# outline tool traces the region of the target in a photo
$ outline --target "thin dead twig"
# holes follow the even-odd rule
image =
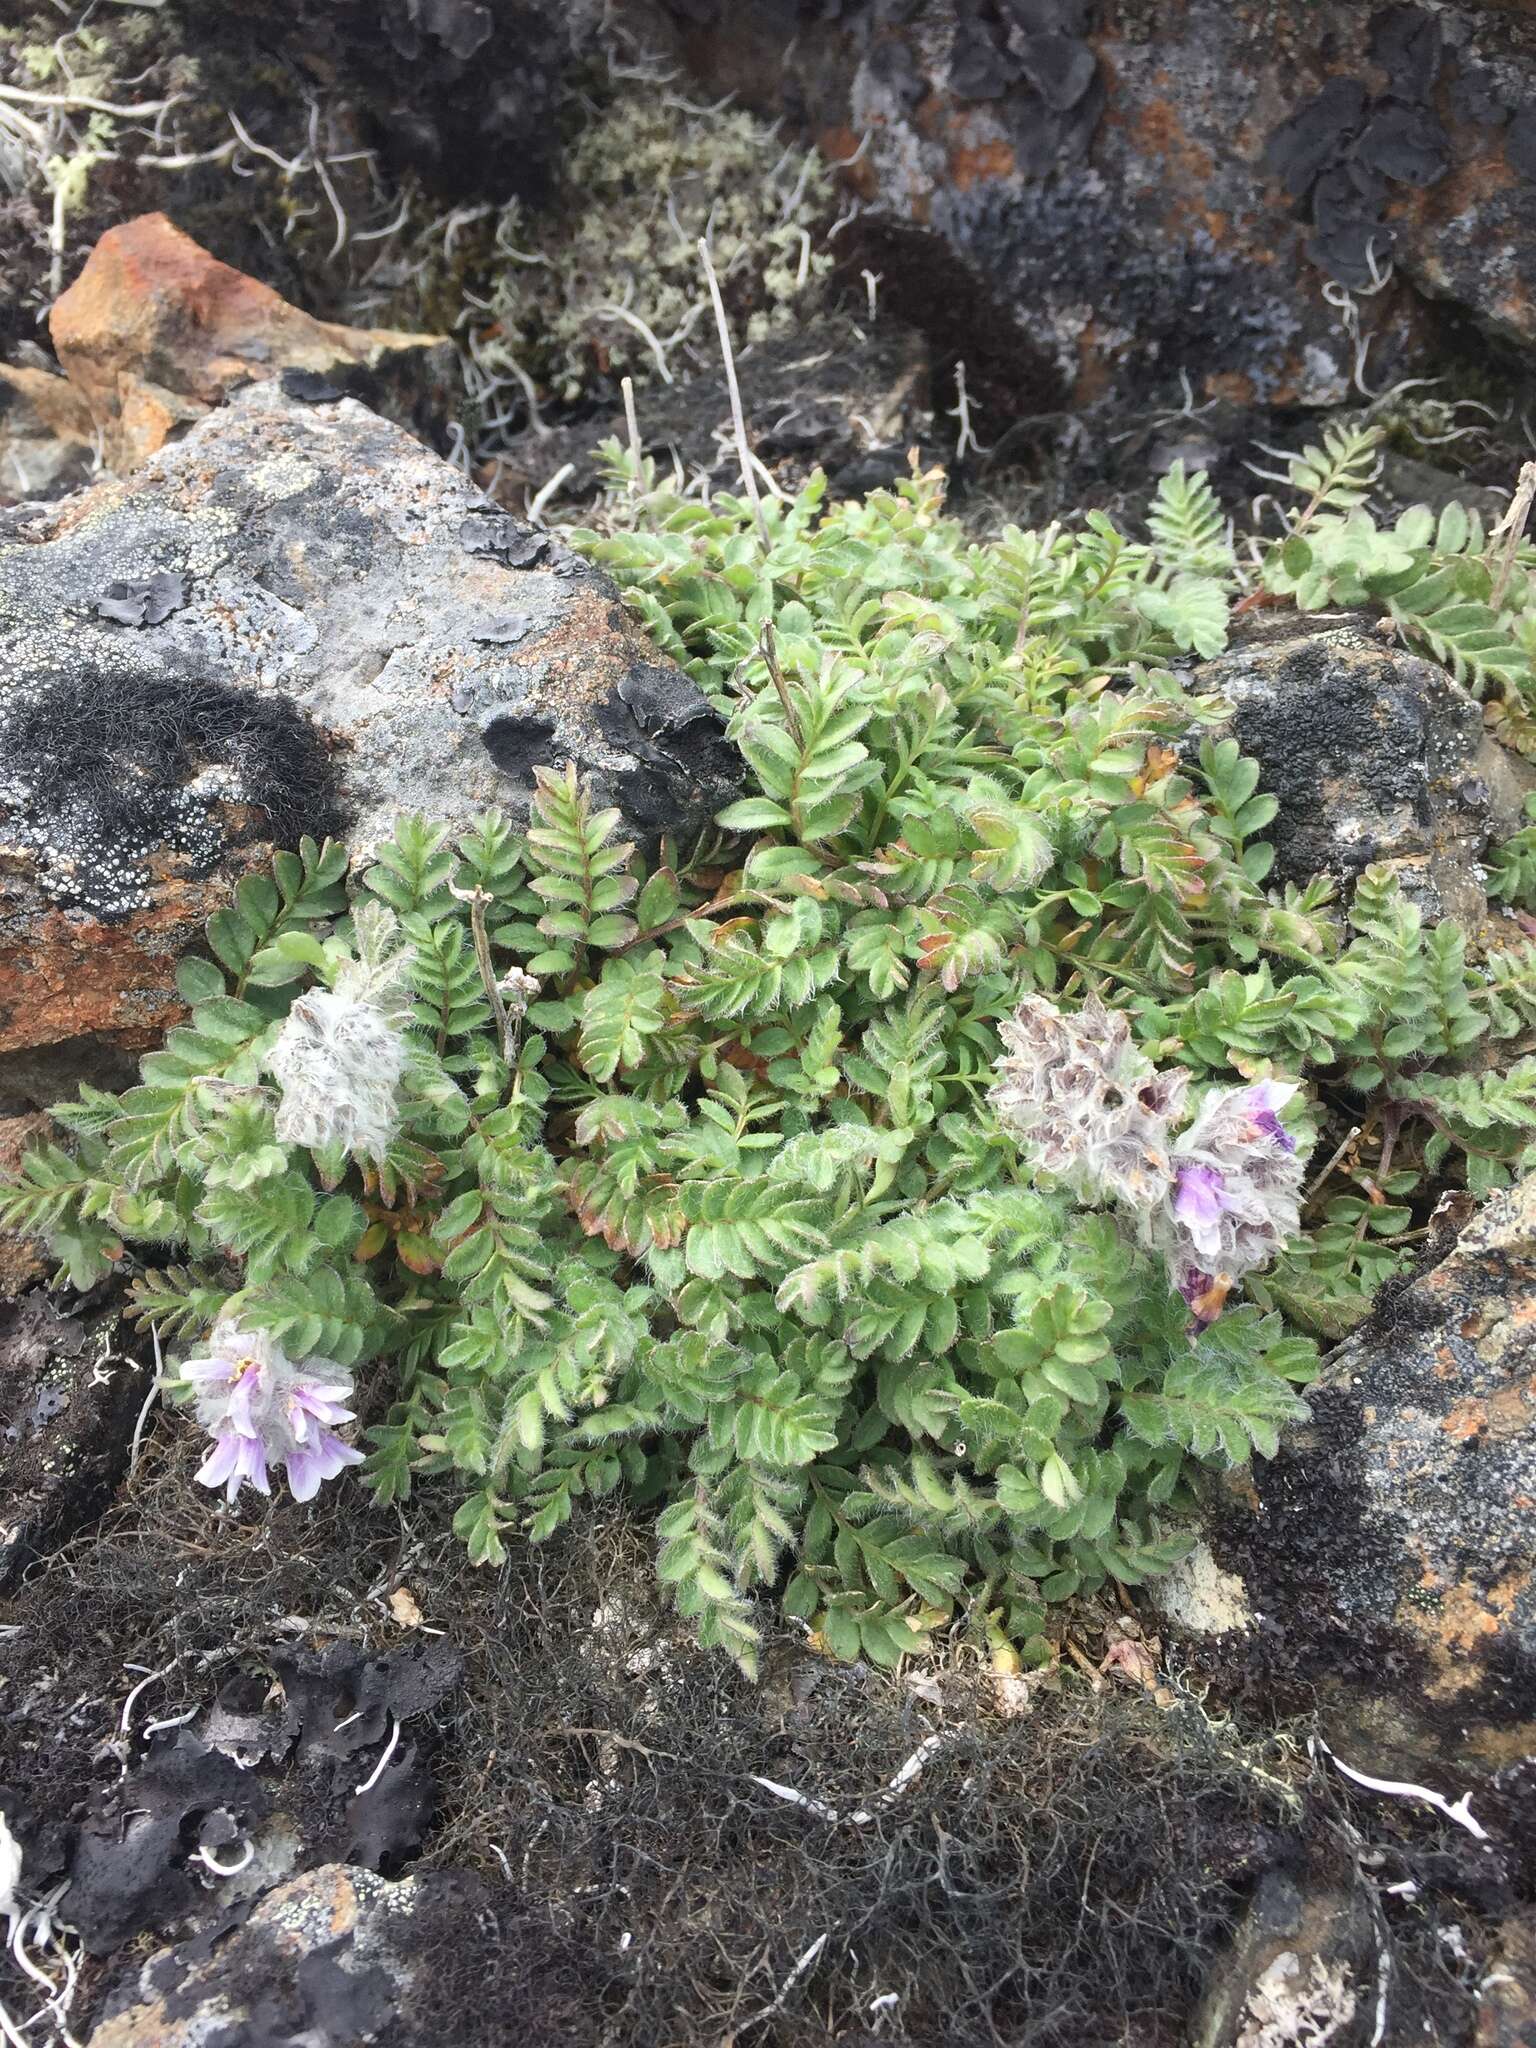
[[[771,543],[755,475],[752,468],[745,421],[726,314],[717,276],[706,239],[701,237],[697,245],[713,305],[724,364],[739,462],[745,493],[751,503],[760,540],[765,552]]]

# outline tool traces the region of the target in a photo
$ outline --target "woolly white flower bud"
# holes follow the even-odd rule
[[[282,1093],[275,1121],[278,1140],[317,1149],[336,1146],[382,1160],[399,1125],[398,1090],[409,1052],[401,1027],[403,1012],[398,986],[411,962],[410,948],[394,948],[395,919],[382,905],[360,905],[353,922],[359,958],[342,969],[334,989],[310,990],[295,1001],[266,1062]]]
[[[540,994],[541,984],[538,978],[513,965],[496,985],[503,999],[509,1021],[519,1021],[525,1017],[529,1006]]]
[[[1161,1075],[1132,1042],[1127,1018],[1092,997],[1070,1018],[1044,997],[1029,996],[999,1028],[1009,1053],[999,1060],[991,1100],[1004,1127],[1028,1144],[1044,1170],[1086,1200],[1118,1199],[1134,1208],[1148,1208],[1161,1198],[1169,1178],[1169,1127],[1182,1109],[1188,1080],[1180,1070]]]

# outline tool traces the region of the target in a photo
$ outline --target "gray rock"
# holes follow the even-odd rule
[[[133,473],[16,521],[0,550],[0,1099],[50,1101],[80,1073],[98,1080],[114,1052],[143,1050],[176,1015],[173,967],[242,869],[302,835],[344,831],[356,852],[387,836],[401,811],[461,825],[488,804],[525,820],[536,766],[570,763],[643,845],[671,832],[685,846],[740,789],[740,760],[704,697],[631,621],[612,582],[553,538],[492,507],[453,467],[352,399],[313,404],[266,382],[243,391]]]
[[[1374,862],[1393,863],[1408,891],[1430,916],[1453,915],[1474,926],[1487,908],[1478,864],[1486,848],[1521,828],[1525,793],[1536,785],[1536,773],[1486,734],[1479,705],[1439,667],[1364,629],[1359,618],[1326,615],[1300,628],[1293,617],[1193,672],[1191,687],[1226,697],[1235,708],[1230,730],[1262,768],[1262,783],[1280,802],[1268,834],[1276,848],[1274,880],[1301,882],[1321,871],[1350,882]]]
[[[1508,496],[1503,492],[1477,485],[1466,478],[1422,460],[1390,449],[1382,453],[1380,475],[1374,498],[1392,515],[1416,505],[1427,505],[1437,516],[1454,503],[1479,514],[1488,530],[1496,526],[1508,509]]]
[[[732,793],[735,761],[716,716],[675,666],[660,659],[625,614],[612,583],[549,536],[490,508],[470,483],[404,432],[350,400],[312,405],[263,384],[245,391],[124,483],[99,486],[0,554],[0,728],[27,699],[87,674],[103,696],[126,704],[158,681],[218,685],[297,706],[334,748],[336,797],[361,844],[385,834],[402,809],[460,823],[489,803],[525,816],[534,765],[572,762],[642,836],[697,831]],[[9,755],[3,768],[10,829],[54,861],[39,838],[68,793],[31,785],[28,760]],[[256,786],[221,792],[273,811],[283,792]],[[150,599],[128,619],[114,585]],[[511,614],[527,621],[518,637],[504,631]]]
[[[1210,1490],[1205,1533],[1218,1566],[1238,1579],[1253,1626],[1213,1638],[1203,1660],[1251,1683],[1274,1709],[1317,1697],[1332,1741],[1347,1761],[1383,1777],[1442,1762],[1458,1775],[1496,1773],[1536,1750],[1536,1237],[1536,1175],[1486,1203],[1457,1238],[1454,1207],[1439,1217],[1430,1253],[1452,1240],[1443,1257],[1409,1285],[1386,1289],[1370,1320],[1333,1354],[1320,1381],[1307,1391],[1313,1419],[1291,1435],[1277,1458]]]

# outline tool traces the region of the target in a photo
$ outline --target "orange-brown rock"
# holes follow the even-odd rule
[[[87,479],[94,451],[95,426],[84,396],[62,376],[36,366],[0,364],[0,505],[49,496]]]
[[[51,309],[50,332],[60,362],[100,433],[107,465],[121,474],[132,469],[240,384],[294,371],[345,386],[366,398],[404,377],[441,376],[441,365],[425,361],[448,347],[441,337],[379,329],[358,329],[316,320],[255,279],[218,260],[158,212],[110,229],[97,243],[80,274]]]
[[[0,871],[0,1108],[71,1096],[77,1078],[105,1087],[131,1084],[137,1056],[154,1047],[185,1012],[173,980],[178,960],[202,934],[207,918],[225,901],[246,861],[232,852],[212,873],[196,877],[161,873],[148,880],[145,902],[128,921],[105,921],[81,909],[45,908],[27,876]],[[5,1293],[4,1260],[0,1253],[0,1294]]]

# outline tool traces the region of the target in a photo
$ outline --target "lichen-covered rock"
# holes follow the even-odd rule
[[[311,403],[265,383],[248,387],[133,474],[34,514],[0,553],[0,1107],[50,1101],[78,1073],[99,1081],[111,1056],[142,1049],[175,1013],[174,964],[238,872],[267,846],[346,827],[355,849],[377,841],[406,810],[458,824],[491,803],[525,818],[535,765],[571,762],[643,841],[699,831],[738,788],[739,762],[706,700],[630,621],[611,582],[550,537],[505,515],[414,438],[349,399]]]
[[[256,279],[216,259],[159,212],[114,227],[100,237],[80,274],[51,308],[50,331],[59,362],[94,423],[108,468],[126,474],[242,383],[285,376],[313,395],[338,397],[345,391],[422,430],[444,410],[445,394],[457,378],[452,348],[442,337],[344,326],[317,320]]]
[[[1363,2038],[1351,2025],[1374,1992],[1378,1958],[1371,1913],[1363,1896],[1300,1883],[1288,1873],[1277,1869],[1263,1876],[1232,1948],[1214,1966],[1189,2037],[1190,2048],[1342,2048]]]
[[[1393,863],[1406,890],[1430,916],[1453,915],[1474,926],[1487,908],[1478,864],[1487,847],[1521,828],[1524,796],[1536,783],[1536,773],[1486,733],[1479,705],[1438,666],[1365,629],[1357,617],[1325,617],[1305,626],[1289,616],[1272,629],[1255,628],[1245,645],[1197,668],[1191,687],[1225,697],[1233,706],[1231,729],[1245,753],[1259,761],[1263,786],[1278,798],[1279,810],[1266,835],[1276,847],[1274,880],[1302,883],[1316,872],[1350,881],[1375,862]]]
[[[69,1537],[105,1502],[125,1466],[131,1433],[148,1385],[146,1372],[114,1346],[115,1318],[70,1316],[61,1312],[42,1294],[34,1291],[13,1302],[0,1301],[0,1591],[11,1586],[27,1563]]]
[[[1080,403],[1110,392],[1176,391],[1182,369],[1198,394],[1267,405],[1338,403],[1358,367],[1350,317],[1358,315],[1372,378],[1401,367],[1425,324],[1421,293],[1453,300],[1486,328],[1527,347],[1536,344],[1536,25],[1530,9],[1460,5],[1366,7],[1326,0],[1277,13],[1268,0],[1190,0],[1176,8],[1066,0],[843,0],[657,0],[681,56],[709,83],[814,135],[872,215],[851,236],[880,223],[929,238],[934,257],[901,277],[889,263],[884,290],[908,316],[972,329],[954,337],[975,374],[979,356],[1003,354],[1002,379],[1050,379]]]
[[[127,1732],[112,1745],[122,1771],[94,1788],[87,1805],[69,1814],[26,1814],[14,1822],[31,1890],[42,1891],[63,1880],[63,1912],[91,1955],[107,1955],[137,1935],[205,1929],[295,1873],[341,1861],[373,1871],[397,1868],[418,1851],[437,1808],[437,1787],[422,1739],[431,1716],[460,1683],[464,1660],[447,1642],[432,1638],[373,1656],[344,1640],[318,1652],[285,1648],[249,1657],[202,1707],[139,1739]],[[37,1715],[23,1709],[13,1717],[17,1775],[36,1770]]]
[[[1319,1383],[1307,1392],[1314,1418],[1291,1436],[1278,1457],[1212,1493],[1205,1532],[1218,1565],[1239,1578],[1254,1622],[1245,1632],[1213,1638],[1212,1664],[1250,1675],[1272,1705],[1300,1686],[1317,1694],[1345,1759],[1389,1777],[1394,1758],[1497,1770],[1536,1749],[1536,1175],[1486,1202],[1438,1264],[1380,1302],[1371,1320],[1333,1354]]]
[[[458,1967],[475,1944],[489,1945],[497,1932],[487,1887],[469,1873],[433,1871],[392,1882],[348,1865],[327,1864],[277,1886],[247,1912],[232,1915],[216,1939],[201,1938],[152,1955],[109,2000],[107,2010],[88,2039],[89,2048],[249,2048],[270,2048],[301,2040],[315,2048],[363,2048],[364,2043],[452,2038],[434,2031],[433,1946]]]

